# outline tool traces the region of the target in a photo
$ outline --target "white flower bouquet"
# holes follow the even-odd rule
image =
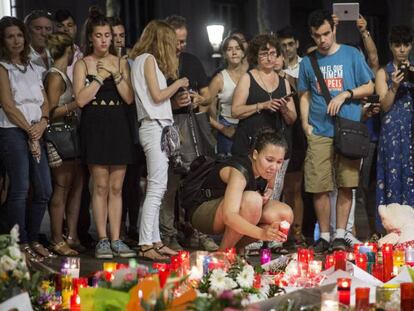
[[[0,302],[12,297],[22,292],[22,290],[30,281],[30,276],[24,256],[21,252],[18,243],[18,227],[16,224],[11,231],[10,234],[0,235]]]

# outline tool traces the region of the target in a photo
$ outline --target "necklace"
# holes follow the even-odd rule
[[[271,102],[273,98],[272,97],[274,91],[270,92],[269,91],[261,76],[260,71],[258,71],[258,74],[260,81],[263,85],[265,90],[269,97],[269,98]]]
[[[14,63],[10,63],[17,69],[19,69],[17,70],[24,74],[25,72],[26,74],[27,68],[29,66],[25,65],[19,65]],[[19,66],[23,66],[23,70],[21,67]]]

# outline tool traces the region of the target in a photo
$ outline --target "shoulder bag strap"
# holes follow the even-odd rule
[[[196,120],[194,109],[192,103],[191,103],[188,108],[188,112],[190,131],[191,129],[191,135],[193,139],[194,146],[197,157],[201,155],[201,154],[196,133],[194,123]]]
[[[324,80],[320,69],[317,61],[315,52],[314,52],[312,53],[311,53],[309,57],[310,57],[311,64],[313,68],[315,74],[317,78],[317,80],[321,89],[321,91],[326,103],[326,105],[329,105],[329,103],[331,100],[331,96]]]

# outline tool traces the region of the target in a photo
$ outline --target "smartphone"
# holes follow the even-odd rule
[[[355,21],[360,18],[359,17],[359,3],[334,3],[333,6],[333,13],[337,16],[340,21]]]
[[[290,97],[294,97],[292,96],[296,95],[296,91],[292,91],[292,92],[282,97],[284,99],[288,99]]]

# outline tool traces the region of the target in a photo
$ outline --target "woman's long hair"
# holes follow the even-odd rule
[[[20,59],[23,64],[28,64],[30,60],[29,56],[30,52],[29,38],[24,23],[15,17],[6,16],[0,19],[0,59],[9,62],[11,61],[11,57],[10,52],[6,47],[5,40],[5,34],[6,28],[14,26],[18,27],[23,34],[24,40],[24,46],[23,50],[20,54]]]
[[[145,28],[140,38],[136,43],[131,51],[130,56],[133,59],[144,53],[152,54],[155,58],[160,69],[166,77],[176,79],[178,75],[178,60],[176,54],[177,41],[176,34],[172,27],[163,21],[157,20],[152,20]]]
[[[111,27],[110,20],[104,16],[98,7],[92,6],[89,10],[89,15],[86,21],[85,21],[82,41],[84,56],[89,55],[93,53],[93,49],[92,42],[89,40],[92,36],[95,27],[100,26],[108,26],[111,33]],[[111,40],[111,44],[109,48],[109,53],[114,54],[112,55],[117,55],[114,47],[113,40]]]

